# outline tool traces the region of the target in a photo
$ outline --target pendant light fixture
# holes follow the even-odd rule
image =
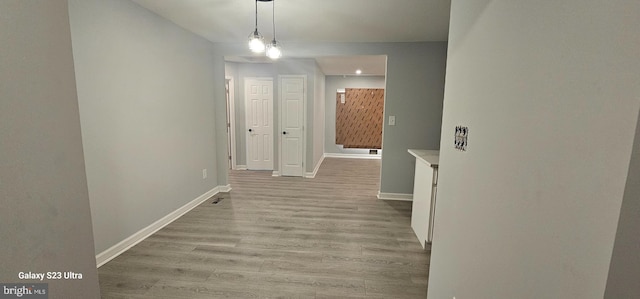
[[[258,0],[256,0],[255,3],[255,28],[253,32],[249,35],[249,42],[248,42],[250,50],[255,53],[261,53],[265,51],[265,45],[263,36],[258,32],[258,23],[257,19],[258,15],[257,6]]]
[[[273,10],[272,9],[273,21],[273,34],[274,36],[272,41],[268,46],[267,44],[266,54],[269,58],[274,59],[274,60],[280,58],[282,55],[281,47],[279,45],[276,40],[275,16],[275,0],[272,0]]]

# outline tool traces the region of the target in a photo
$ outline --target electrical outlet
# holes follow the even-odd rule
[[[389,116],[389,126],[395,126],[396,122],[396,120],[395,116]]]
[[[207,169],[203,169],[202,172],[202,178],[205,179],[207,178]]]

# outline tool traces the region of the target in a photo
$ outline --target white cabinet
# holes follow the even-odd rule
[[[439,152],[431,150],[416,150],[410,149],[409,152],[416,157],[412,211],[411,226],[422,246],[424,249],[426,243],[432,241],[437,181],[438,162]]]

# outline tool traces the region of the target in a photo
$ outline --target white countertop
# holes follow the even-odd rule
[[[415,156],[417,161],[422,161],[426,163],[432,167],[438,167],[439,163],[439,150],[434,150],[414,149],[408,149],[408,151],[411,155]]]

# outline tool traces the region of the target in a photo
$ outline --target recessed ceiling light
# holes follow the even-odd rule
[[[359,69],[357,69],[355,73],[359,75],[363,72]]]

